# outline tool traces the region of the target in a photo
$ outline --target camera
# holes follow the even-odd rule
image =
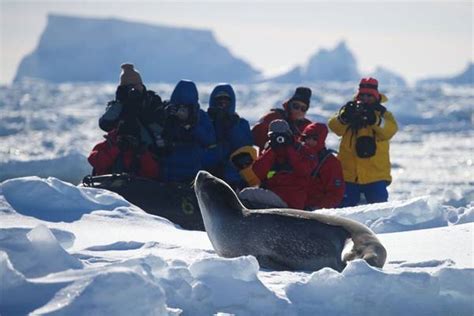
[[[275,138],[276,142],[280,144],[284,144],[285,142],[285,137],[281,135],[280,135]]]
[[[270,139],[270,146],[273,147],[279,147],[291,144],[292,142],[292,136],[286,133],[272,133],[269,135]]]
[[[363,103],[359,101],[352,101],[345,104],[341,109],[339,115],[340,119],[344,124],[348,124],[352,129],[357,130],[366,126],[374,124],[376,120],[375,112],[374,107]]]

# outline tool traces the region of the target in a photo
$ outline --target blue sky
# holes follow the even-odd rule
[[[237,56],[241,57],[266,74],[276,74],[304,62],[319,48],[331,48],[344,39],[357,58],[360,70],[368,72],[381,65],[401,74],[410,81],[430,76],[455,74],[463,70],[468,62],[474,59],[472,36],[473,22],[473,5],[471,1],[421,1],[417,2],[401,1],[349,1],[317,2],[233,1],[134,2],[128,1],[22,1],[0,0],[0,83],[7,83],[11,81],[22,57],[34,49],[45,26],[48,12],[81,16],[112,17],[155,24],[209,29],[213,31],[217,39]]]

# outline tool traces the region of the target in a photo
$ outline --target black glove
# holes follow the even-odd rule
[[[272,133],[270,136],[270,147],[273,149],[290,145],[293,143],[293,136],[289,134],[285,133]]]
[[[208,114],[213,121],[220,121],[218,122],[225,120],[227,113],[224,109],[217,107],[209,107],[207,113],[208,111]]]
[[[173,103],[168,103],[165,108],[166,115],[169,117],[176,117],[178,110],[178,105],[172,104]]]
[[[128,100],[133,103],[140,103],[144,100],[143,99],[144,92],[140,92],[140,91],[134,88],[130,88],[128,92]]]
[[[146,97],[142,103],[142,109],[140,115],[140,119],[142,123],[147,124],[157,123],[158,124],[163,125],[165,117],[164,106],[160,96],[156,95],[153,91],[147,91]]]
[[[372,125],[376,123],[376,115],[374,109],[369,107],[370,106],[364,106],[361,116],[362,124],[364,127],[367,126]]]
[[[119,135],[117,138],[117,144],[118,148],[122,151],[134,150],[138,148],[139,146],[139,141],[137,137],[130,135]]]
[[[385,106],[384,106],[379,103],[375,104],[374,107],[375,111],[379,111],[382,117],[383,117],[383,116],[387,110]]]
[[[356,102],[351,101],[347,102],[344,106],[343,105],[339,111],[338,118],[342,124],[348,124],[353,120],[357,110]]]
[[[117,101],[125,102],[127,100],[128,96],[129,87],[127,86],[122,86],[122,85],[117,87],[115,95]]]
[[[253,163],[253,159],[252,157],[249,153],[243,152],[244,153],[240,153],[232,157],[231,161],[235,167],[239,170],[241,170],[249,166]]]

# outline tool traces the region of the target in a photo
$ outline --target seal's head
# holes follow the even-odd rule
[[[377,238],[376,236],[370,233],[359,233],[352,236],[353,246],[351,250],[343,255],[343,260],[346,264],[349,261],[356,259],[364,259],[369,265],[380,268],[384,266],[387,256],[386,250]]]
[[[201,211],[202,213],[207,212],[207,213],[218,212],[221,214],[227,213],[239,215],[244,207],[240,202],[235,193],[229,185],[222,180],[205,171],[199,171],[195,179],[194,184],[195,191]]]

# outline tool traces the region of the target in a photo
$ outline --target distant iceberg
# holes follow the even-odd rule
[[[311,57],[305,66],[298,66],[281,75],[273,78],[272,81],[285,83],[296,82],[309,82],[332,81],[339,81],[343,82],[350,81],[356,81],[360,79],[360,75],[357,66],[357,61],[353,54],[349,49],[344,41],[342,41],[333,50],[321,49]]]
[[[419,80],[416,85],[424,84],[443,83],[456,84],[460,84],[473,85],[474,83],[474,63],[470,61],[464,71],[457,75],[450,77],[426,78],[428,79]]]
[[[384,67],[378,66],[373,72],[368,75],[369,76],[377,79],[379,83],[379,86],[398,86],[403,87],[407,84],[404,78],[400,75]]]
[[[234,81],[249,81],[257,77],[260,73],[246,62],[232,55],[227,48],[218,43],[211,31],[161,26],[110,19],[86,18],[56,15],[49,15],[46,28],[42,34],[38,45],[32,53],[24,57],[19,66],[15,79],[17,81],[25,77],[39,78],[52,82],[118,82],[121,62],[130,62],[135,64],[145,82],[165,82],[174,83],[183,78],[188,78],[199,82]]]

